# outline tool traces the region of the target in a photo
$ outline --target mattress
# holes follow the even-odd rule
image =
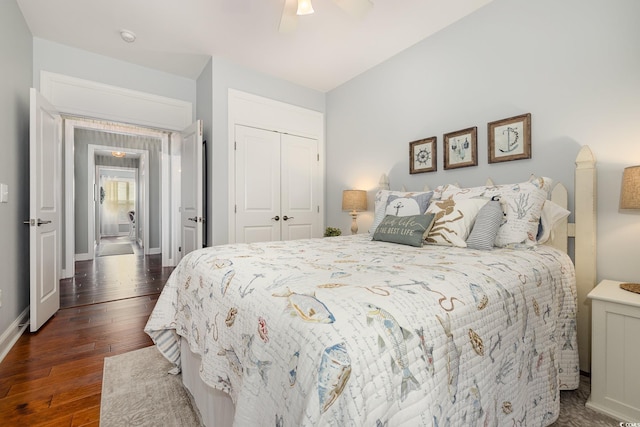
[[[429,245],[419,248],[370,240],[366,234],[332,238],[219,246],[192,252],[185,257],[171,275],[145,329],[168,360],[185,369],[195,370],[206,385],[229,395],[235,405],[233,425],[514,425],[549,425],[559,416],[559,390],[577,388],[579,376],[576,337],[576,296],[574,267],[566,254],[547,246],[486,251]],[[178,338],[183,337],[192,352],[199,356],[198,366],[182,367]]]

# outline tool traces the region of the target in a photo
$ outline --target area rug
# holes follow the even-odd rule
[[[168,374],[171,365],[154,346],[111,357],[105,358],[103,377],[100,418],[100,427],[145,426],[162,426],[201,427],[200,419],[188,393],[181,384],[181,376]]]
[[[105,256],[118,255],[133,254],[134,252],[132,247],[130,243],[108,243],[100,246],[98,256]]]
[[[153,346],[105,359],[100,422],[100,427],[129,426],[179,426],[184,427],[201,426],[200,419],[190,397],[181,384],[181,376],[168,374],[171,365]],[[550,426],[555,427],[576,426],[606,427],[619,426],[619,421],[585,407],[585,403],[590,393],[590,378],[581,374],[579,389],[571,391],[562,391],[560,415],[557,421]]]

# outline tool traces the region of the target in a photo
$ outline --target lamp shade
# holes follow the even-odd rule
[[[362,190],[344,190],[342,200],[342,211],[363,211],[367,209],[367,195],[366,191]]]
[[[623,173],[621,194],[620,199],[620,209],[640,209],[640,165],[625,168]]]

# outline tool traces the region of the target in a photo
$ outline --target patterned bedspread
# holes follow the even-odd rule
[[[566,254],[544,245],[525,250],[498,249],[486,251],[437,246],[418,248],[369,240],[367,234],[319,239],[219,246],[194,252],[185,257],[171,276],[145,328],[163,354],[179,367],[178,334],[188,340],[191,350],[202,355],[201,377],[207,384],[230,394],[236,406],[235,425],[316,426],[388,426],[405,425],[448,426],[516,425],[545,426],[557,419],[559,408],[559,390],[577,388],[579,376],[576,337],[576,296],[574,267]]]

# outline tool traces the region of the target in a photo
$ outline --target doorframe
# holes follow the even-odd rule
[[[142,210],[143,226],[142,230],[143,238],[141,244],[144,255],[149,254],[149,210],[150,206],[149,197],[149,164],[148,162],[149,154],[148,150],[126,148],[126,151],[140,154],[140,163],[137,169],[136,185],[136,192],[139,194],[141,187],[145,193],[142,201],[136,196],[136,204],[139,208],[136,211],[136,216],[139,217],[139,211]],[[95,163],[95,151],[100,150],[111,150],[115,151],[122,150],[124,147],[114,147],[90,144],[88,146],[88,168],[89,173],[93,173],[94,181],[94,186],[88,186],[87,200],[90,201],[90,207],[88,211],[88,249],[89,251],[87,259],[95,259],[95,254],[96,236],[98,224],[95,223],[97,202],[99,197],[99,184],[96,177],[97,173],[97,169]],[[116,169],[116,167],[108,166],[104,166],[104,168]],[[77,255],[76,253],[76,260],[82,260]],[[134,169],[132,168],[119,168],[122,169]],[[139,178],[142,173],[143,179]]]
[[[77,117],[92,117],[122,123],[127,123],[178,132],[190,125],[195,119],[191,102],[111,85],[41,70],[40,75],[40,93],[62,114],[73,115]],[[75,234],[69,235],[69,229],[73,230],[73,179],[68,180],[69,171],[73,171],[73,158],[69,159],[68,145],[64,142],[65,155],[64,164],[65,168],[64,199],[65,217],[64,240],[65,246],[63,250],[64,264],[62,271],[62,278],[73,277],[75,270]],[[162,239],[163,266],[175,266],[179,244],[173,237],[175,232],[173,223],[164,224],[172,215],[162,215],[162,231],[172,230],[171,239]],[[162,180],[177,179],[179,175],[169,169],[165,153],[169,153],[169,134],[162,136]],[[161,198],[163,212],[165,212],[165,201],[170,208],[172,195],[168,186],[163,186]],[[174,160],[173,147],[170,161]]]
[[[314,139],[318,140],[319,170],[319,186],[318,191],[319,219],[322,229],[324,224],[325,198],[325,142],[324,113],[252,94],[234,89],[228,89],[228,243],[236,243],[236,227],[235,208],[236,204],[235,191],[235,129],[236,125],[241,125]]]
[[[104,165],[96,165],[94,173],[97,188],[101,188],[100,181],[103,173],[110,171],[129,171],[133,172],[134,176],[133,182],[135,183],[135,191],[136,195],[133,210],[137,216],[140,210],[139,205],[139,179],[140,175],[139,171],[139,167],[108,166]],[[98,218],[95,228],[95,232],[97,235],[97,243],[100,244],[102,233],[101,227],[103,218],[102,217],[101,208],[97,207],[95,216]],[[136,229],[136,241],[141,247],[141,243],[138,239],[138,233]],[[118,223],[118,237],[120,234],[119,227],[120,223]],[[129,181],[128,177],[123,179]],[[99,190],[96,194],[100,194]]]
[[[79,118],[65,118],[63,122],[65,138],[64,196],[65,202],[65,247],[64,254],[65,260],[62,278],[73,277],[76,258],[75,249],[75,213],[74,180],[75,166],[74,157],[75,129],[81,129],[96,130],[138,136],[142,136],[158,138],[162,153],[168,152],[169,136],[167,132],[145,128],[133,125],[129,125]],[[161,209],[166,212],[171,206],[170,190],[163,187],[161,191]],[[90,232],[88,238],[93,236],[90,230],[95,230],[95,215],[89,219],[88,229]],[[94,255],[93,243],[89,242],[89,255],[86,259],[93,259]],[[94,199],[95,186],[89,186],[89,201]],[[148,219],[145,223],[143,239],[148,237]],[[145,198],[148,197],[148,170],[146,173]],[[94,168],[89,170],[95,170],[95,165],[92,152],[88,155]],[[170,172],[161,166],[161,178]],[[165,229],[164,223],[167,219],[165,214],[162,218],[161,230]],[[161,237],[161,250],[165,250],[164,245],[166,239]],[[146,254],[148,246],[148,241],[144,242]],[[102,149],[107,146],[93,145]],[[144,161],[148,169],[148,160]],[[127,148],[127,150],[135,151],[136,150]],[[90,203],[94,210],[95,205]],[[147,202],[146,213],[149,207]]]

